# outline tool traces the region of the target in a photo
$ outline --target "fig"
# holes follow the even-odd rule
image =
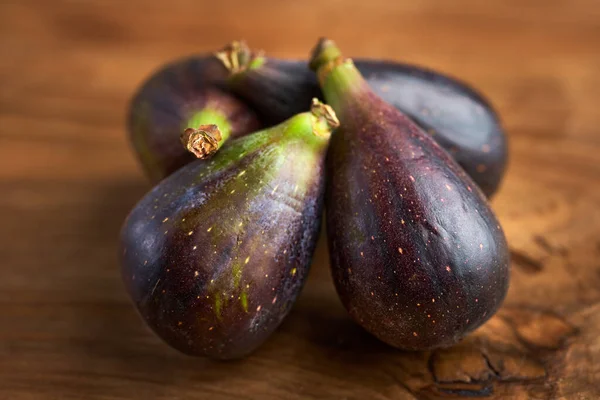
[[[507,141],[496,112],[483,96],[465,83],[432,70],[413,65],[386,61],[359,59],[354,63],[375,93],[409,117],[446,149],[471,177],[489,198],[495,193],[503,177],[507,161]],[[305,104],[313,97],[322,98],[317,80],[307,67],[305,62],[268,58],[260,53],[255,54],[243,43],[235,42],[217,54],[231,75],[228,81],[229,88],[255,109],[266,123],[275,124],[301,111]]]
[[[127,290],[143,319],[165,342],[184,353],[218,359],[229,359],[242,357],[250,353],[266,340],[290,310],[305,281],[319,232],[324,192],[324,161],[331,131],[338,125],[335,115],[328,106],[315,101],[310,112],[299,114],[277,126],[236,139],[221,149],[209,160],[198,160],[183,167],[163,180],[136,205],[127,218],[120,234],[122,276]],[[217,127],[212,125],[197,128],[213,132]]]
[[[420,350],[450,346],[482,324],[496,312],[505,297],[509,282],[509,254],[504,234],[484,195],[453,159],[411,119],[374,93],[351,60],[344,60],[334,42],[324,39],[315,47],[310,66],[317,72],[324,97],[339,117],[340,127],[332,139],[327,161],[326,218],[332,275],[340,298],[352,317],[367,330],[383,341],[399,349]]]
[[[221,134],[221,138],[205,137],[205,157],[211,156],[229,137],[234,138],[256,131],[262,126],[255,112],[223,87],[227,75],[219,62],[214,56],[198,56],[172,62],[147,79],[134,96],[129,107],[128,122],[129,137],[136,154],[147,176],[155,183],[196,158],[182,147],[179,140],[182,130],[187,127],[197,127],[206,124],[218,124]]]

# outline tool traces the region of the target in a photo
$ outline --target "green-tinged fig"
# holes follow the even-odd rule
[[[507,141],[496,112],[484,97],[465,83],[435,71],[412,65],[394,62],[358,59],[355,64],[373,91],[384,100],[407,115],[449,152],[478,185],[487,196],[491,196],[497,189],[503,177],[507,160]],[[304,62],[267,58],[262,53],[255,54],[243,43],[235,42],[217,54],[231,74],[228,83],[229,87],[259,113],[261,119],[270,124],[275,124],[301,111],[306,103],[314,97],[322,97],[317,80]]]
[[[342,59],[340,51],[331,41],[322,40],[316,48],[310,66],[317,71],[325,98],[339,116],[340,127],[332,139],[327,165],[326,217],[332,273],[337,290],[347,310],[358,323],[386,343],[402,349],[421,350],[452,345],[490,318],[502,303],[509,284],[509,255],[503,231],[481,192],[452,158],[427,134],[409,118],[374,94],[351,60]]]
[[[162,181],[137,204],[126,220],[121,233],[122,274],[127,290],[144,320],[167,343],[184,353],[220,359],[238,358],[250,353],[266,340],[289,311],[305,281],[319,232],[324,190],[324,161],[331,131],[338,124],[332,109],[315,100],[310,112],[297,115],[278,126],[237,139],[221,149],[209,160],[199,160],[183,167]],[[201,126],[200,131],[215,132],[216,126]],[[188,136],[193,143],[194,134]]]
[[[221,134],[220,139],[205,135],[202,157],[208,157],[218,149],[229,137],[234,138],[254,131],[261,127],[255,112],[241,101],[223,88],[223,83],[227,75],[223,70],[220,62],[214,57],[199,56],[173,62],[154,74],[142,85],[131,102],[128,118],[129,135],[137,156],[147,175],[155,183],[196,158],[181,146],[179,138],[182,131],[187,127],[194,128],[206,124],[218,124]]]

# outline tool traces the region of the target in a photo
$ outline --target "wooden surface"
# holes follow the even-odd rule
[[[0,4],[0,399],[413,399],[436,399],[461,395],[532,399],[600,399],[600,4],[598,0],[390,1],[191,1],[14,1]],[[353,324],[336,297],[329,275],[325,245],[321,242],[308,283],[295,309],[277,332],[255,355],[241,362],[216,363],[180,355],[155,338],[143,324],[124,293],[116,260],[116,235],[126,213],[149,188],[128,147],[123,128],[127,98],[144,77],[166,60],[194,52],[213,50],[238,37],[274,56],[305,57],[321,34],[334,38],[347,54],[403,60],[423,64],[463,78],[486,92],[498,109],[510,134],[511,162],[506,181],[493,204],[505,228],[513,254],[512,285],[504,308],[486,325],[456,348],[430,353],[400,353],[381,344]]]

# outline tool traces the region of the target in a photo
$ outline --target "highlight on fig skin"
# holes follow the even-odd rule
[[[220,142],[223,140],[222,135],[217,125],[213,124],[201,125],[196,129],[192,128],[188,128],[181,134],[181,141],[185,148],[199,159],[204,159],[214,154],[219,148]]]
[[[485,322],[498,310],[506,295],[509,282],[509,251],[503,232],[485,197],[463,170],[437,143],[412,120],[375,94],[351,60],[344,60],[333,42],[324,39],[319,44],[311,64],[319,73],[324,97],[335,111],[342,125],[332,138],[327,158],[326,218],[331,267],[334,284],[342,302],[355,321],[382,341],[403,350],[426,350],[453,345]]]

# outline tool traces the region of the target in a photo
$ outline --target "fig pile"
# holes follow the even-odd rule
[[[251,50],[242,42],[234,42],[216,53],[173,62],[150,77],[133,97],[127,123],[133,148],[148,177],[156,186],[138,202],[127,218],[120,235],[122,275],[128,293],[148,326],[169,345],[187,354],[224,360],[244,357],[264,343],[290,311],[307,278],[325,207],[331,269],[336,290],[351,317],[380,340],[402,350],[422,350],[451,346],[488,320],[501,306],[509,285],[509,252],[502,228],[487,202],[502,181],[507,159],[507,143],[497,115],[486,98],[464,83],[429,69],[395,62],[346,58],[331,40],[321,38],[308,61],[272,59]]]

